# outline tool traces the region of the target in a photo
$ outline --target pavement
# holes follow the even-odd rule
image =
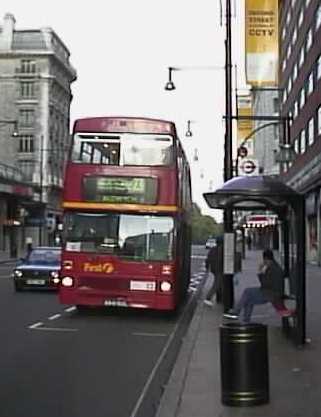
[[[17,262],[17,259],[15,258],[9,258],[8,254],[0,251],[0,264],[15,263]]]
[[[321,268],[307,263],[306,270],[307,296],[307,338],[304,347],[299,348],[282,332],[281,319],[270,304],[255,307],[252,320],[266,325],[268,330],[269,389],[270,393],[269,403],[262,405],[243,407],[223,405],[221,399],[220,336],[220,327],[223,322],[222,315],[222,305],[215,303],[213,307],[205,306],[203,301],[210,284],[211,277],[208,278],[188,331],[184,338],[179,354],[157,410],[156,417],[299,417],[321,417],[321,333],[320,329],[321,315]],[[257,266],[261,259],[261,251],[248,251],[243,262],[242,271],[234,276],[235,297],[236,301],[245,287],[258,285],[256,274]]]

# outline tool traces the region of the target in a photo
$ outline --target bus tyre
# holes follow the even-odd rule
[[[89,310],[88,306],[82,305],[76,305],[76,306],[78,313],[84,313],[88,312],[88,308]]]

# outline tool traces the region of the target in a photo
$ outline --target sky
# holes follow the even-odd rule
[[[8,11],[15,16],[17,29],[34,29],[51,26],[71,52],[70,62],[77,71],[77,79],[72,85],[71,124],[76,118],[95,116],[132,116],[153,117],[174,121],[191,166],[193,199],[201,209],[202,213],[212,216],[218,221],[222,221],[222,211],[208,208],[203,196],[204,192],[213,191],[223,184],[225,91],[224,78],[225,53],[224,49],[225,25],[220,25],[220,0],[93,0],[86,2],[71,0],[62,2],[45,0],[2,0],[0,6],[0,20]],[[242,81],[243,65],[242,11],[243,0],[231,0],[236,9],[232,22],[233,32],[233,61],[238,63],[238,76]],[[168,75],[168,66],[182,68],[172,74],[176,89],[170,92],[164,90]],[[185,137],[187,120],[191,120],[192,137]]]

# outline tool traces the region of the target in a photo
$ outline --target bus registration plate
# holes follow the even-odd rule
[[[130,282],[130,290],[150,291],[155,291],[156,289],[156,285],[155,281],[143,281],[133,280],[131,281]]]
[[[104,301],[104,305],[107,306],[123,307],[127,307],[127,302],[125,300],[119,299],[109,299]]]

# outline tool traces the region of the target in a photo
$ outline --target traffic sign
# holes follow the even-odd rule
[[[240,169],[241,175],[257,175],[258,173],[258,161],[254,159],[250,159],[248,158],[242,160],[240,165]]]
[[[238,149],[238,156],[242,158],[246,157],[248,155],[248,151],[246,147],[244,146],[240,146]]]

